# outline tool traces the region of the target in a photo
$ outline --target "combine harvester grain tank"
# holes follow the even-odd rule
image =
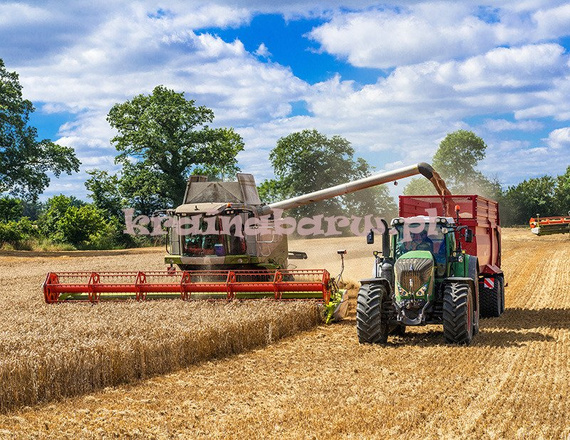
[[[166,264],[171,265],[166,271],[84,272],[48,272],[43,288],[46,303],[77,301],[94,303],[107,300],[140,300],[169,298],[194,299],[248,299],[271,298],[276,300],[307,299],[328,304],[331,298],[340,303],[336,315],[341,316],[346,312],[346,299],[339,290],[335,280],[325,269],[303,270],[288,269],[288,258],[307,258],[303,252],[288,252],[287,236],[271,230],[274,219],[269,222],[269,232],[251,235],[236,233],[235,229],[225,234],[219,225],[238,216],[244,221],[271,215],[277,211],[294,208],[374,186],[420,174],[431,181],[441,195],[449,194],[444,183],[429,164],[421,163],[374,175],[336,186],[267,205],[261,203],[253,176],[249,174],[237,174],[237,182],[208,182],[203,176],[192,176],[188,181],[183,204],[167,213],[180,224],[197,217],[203,218],[204,230],[199,233],[184,234],[184,229],[168,228]],[[218,228],[212,232],[207,230],[208,220]],[[180,270],[174,270],[176,264]]]

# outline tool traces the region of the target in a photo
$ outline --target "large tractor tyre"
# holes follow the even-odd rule
[[[445,340],[450,343],[463,344],[469,344],[473,338],[474,330],[474,310],[473,297],[470,285],[466,283],[450,283],[445,286],[443,301],[443,328]]]
[[[384,303],[387,299],[387,292],[385,286],[378,284],[366,284],[360,288],[357,299],[356,317],[357,325],[357,334],[360,343],[386,343],[388,334],[388,317],[386,316]]]
[[[485,318],[492,317],[499,317],[501,314],[502,305],[501,296],[500,282],[499,281],[500,277],[494,277],[494,286],[490,289],[485,287],[481,287],[480,291],[480,295],[479,302],[480,300],[481,317]]]

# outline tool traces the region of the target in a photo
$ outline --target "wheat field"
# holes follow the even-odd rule
[[[138,439],[201,438],[327,438],[360,439],[390,438],[565,439],[570,435],[569,371],[570,366],[570,241],[567,235],[535,237],[526,230],[504,230],[503,267],[506,273],[506,313],[500,318],[482,320],[480,333],[469,347],[445,345],[440,327],[412,328],[407,336],[390,338],[386,346],[359,345],[353,317],[333,326],[321,326],[280,340],[263,348],[247,351],[230,357],[199,363],[173,373],[154,377],[131,385],[108,387],[98,392],[0,415],[0,438],[134,438]],[[337,271],[339,266],[336,249],[348,249],[345,278],[369,277],[371,248],[363,245],[363,238],[293,242],[290,249],[307,251],[311,259],[300,263]],[[28,299],[40,293],[34,276],[21,276],[30,280]]]
[[[93,253],[71,253],[61,258],[0,258],[1,273],[0,302],[0,412],[80,394],[111,386],[127,383],[174,371],[198,362],[234,354],[269,344],[278,339],[315,326],[322,322],[322,313],[315,303],[262,301],[256,302],[186,302],[181,300],[90,304],[69,303],[48,305],[43,302],[40,286],[45,270],[65,270],[89,265],[93,268],[144,265],[149,257],[160,261],[158,253],[109,252],[103,256]]]

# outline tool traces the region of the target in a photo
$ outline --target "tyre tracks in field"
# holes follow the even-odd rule
[[[541,335],[536,340],[524,344],[512,353],[509,361],[504,357],[500,359],[502,371],[497,375],[500,379],[485,397],[473,403],[467,412],[471,414],[466,431],[491,438],[502,438],[506,436],[525,436],[530,429],[541,437],[550,438],[568,430],[568,384],[566,375],[570,368],[568,349],[570,318],[569,266],[570,257],[567,243],[559,242],[537,247],[520,249],[517,254],[512,254],[504,266],[512,268],[507,295],[507,304],[517,308],[507,309],[502,318],[487,321],[492,332],[515,331],[522,335]],[[551,416],[545,419],[544,411],[550,412]]]

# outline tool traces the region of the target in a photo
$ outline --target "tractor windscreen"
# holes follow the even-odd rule
[[[403,223],[394,225],[397,232],[397,237],[396,256],[398,257],[410,251],[417,250],[426,250],[432,253],[437,263],[445,264],[446,248],[445,241],[446,237],[442,230],[442,225],[438,224],[432,224],[431,228],[429,223],[422,224],[420,223],[409,223],[405,226]]]

